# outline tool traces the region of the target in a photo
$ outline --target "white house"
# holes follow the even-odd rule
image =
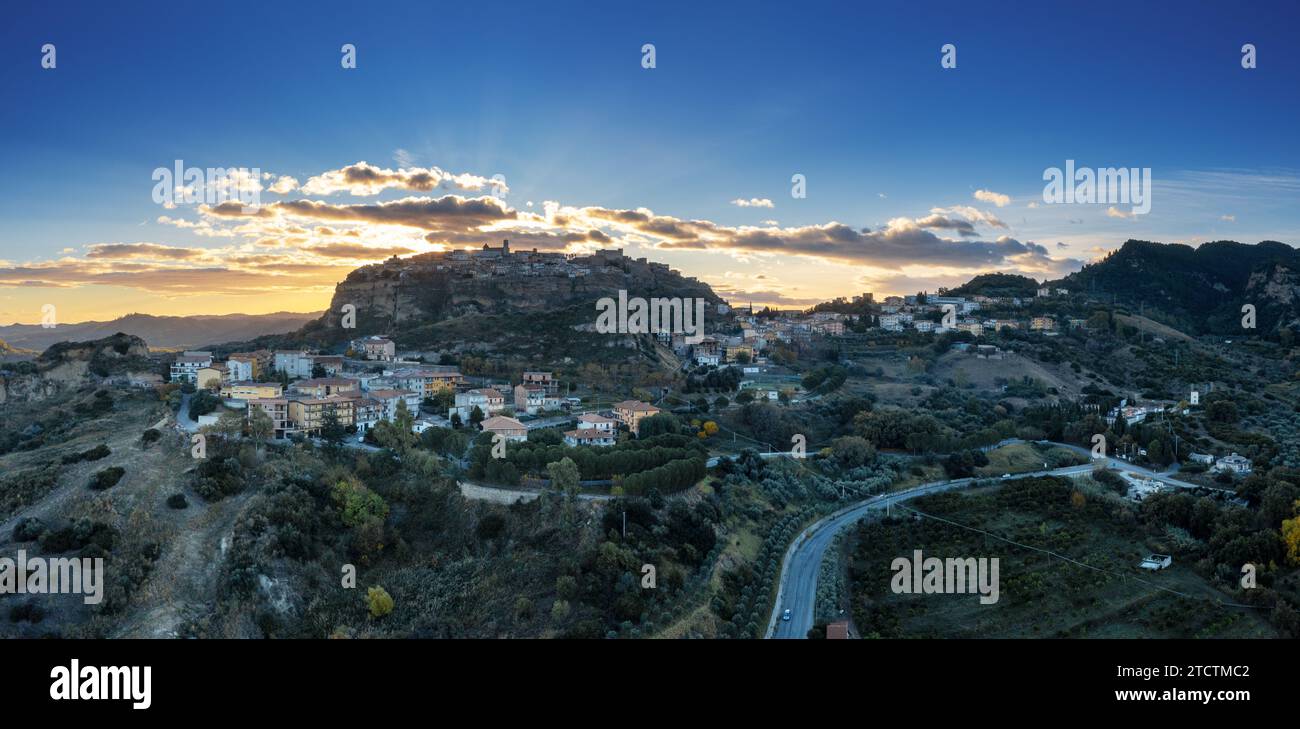
[[[600,430],[593,428],[569,430],[564,433],[564,442],[571,447],[584,446],[595,446],[599,447],[616,445],[617,439],[616,434],[612,431]]]
[[[193,383],[197,382],[197,374],[200,369],[211,367],[213,362],[211,353],[202,351],[185,351],[171,363],[170,372],[171,380],[175,382],[182,381]]]
[[[1234,452],[1230,455],[1218,459],[1214,467],[1214,471],[1230,471],[1239,474],[1251,474],[1252,468],[1250,460]]]
[[[719,366],[721,358],[719,354],[715,353],[711,353],[697,352],[693,358],[697,365],[704,365]]]
[[[1170,566],[1173,558],[1169,555],[1153,554],[1145,558],[1139,565],[1140,568],[1155,571],[1161,570]]]
[[[238,357],[232,356],[226,361],[227,369],[227,382],[236,382],[253,381],[255,378],[255,359],[251,357]]]
[[[275,370],[287,373],[289,377],[309,378],[312,376],[313,354],[307,351],[277,351],[274,355],[274,366]]]
[[[454,407],[450,408],[448,414],[449,419],[454,415],[459,415],[462,420],[468,419],[475,407],[479,408],[485,416],[491,416],[505,409],[505,397],[498,391],[491,388],[481,388],[455,394]]]

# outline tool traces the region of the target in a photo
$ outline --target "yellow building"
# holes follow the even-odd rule
[[[636,400],[628,400],[613,405],[614,417],[620,422],[627,426],[634,435],[639,433],[639,422],[643,419],[658,414],[660,409],[650,404]]]
[[[333,395],[360,391],[359,384],[356,380],[344,378],[333,378],[327,377],[303,380],[291,383],[290,391],[315,398],[323,398]]]
[[[220,394],[222,398],[246,400],[278,398],[282,396],[282,386],[278,383],[235,382],[225,384],[221,387]]]
[[[201,389],[214,385],[219,386],[224,382],[226,374],[226,367],[221,364],[215,364],[200,368],[196,372],[195,381],[197,387]]]
[[[346,426],[354,424],[356,399],[340,395],[332,395],[324,398],[308,398],[288,401],[288,415],[295,428],[306,433],[318,433],[325,423],[326,413],[333,410],[340,424]]]

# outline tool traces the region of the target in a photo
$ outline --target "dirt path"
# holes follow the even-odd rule
[[[114,633],[114,637],[139,638],[175,638],[182,624],[210,610],[216,601],[218,579],[233,528],[253,494],[246,493],[212,504],[204,504],[192,497],[188,508],[180,512],[186,517],[178,527],[172,529],[163,555],[155,565],[152,573],[135,598],[132,610]]]

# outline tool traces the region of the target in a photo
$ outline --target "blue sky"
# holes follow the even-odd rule
[[[151,198],[151,172],[178,159],[195,166],[252,167],[300,181],[364,161],[382,169],[425,168],[508,180],[507,206],[541,213],[543,200],[583,209],[636,210],[728,228],[717,240],[666,243],[641,231],[607,229],[617,243],[699,275],[726,293],[790,305],[865,290],[899,292],[953,283],[981,270],[1020,270],[1040,278],[1059,275],[1132,237],[1171,241],[1300,239],[1300,146],[1296,142],[1300,11],[1294,3],[888,3],[476,3],[321,3],[240,8],[181,2],[108,8],[80,2],[14,8],[0,32],[0,144],[7,169],[0,188],[0,322],[38,320],[41,300],[67,300],[71,320],[134,310],[183,313],[322,308],[334,281],[369,257],[315,256],[321,220],[285,217],[278,228],[245,228],[192,209],[162,210]],[[733,240],[741,227],[787,230],[832,223],[874,231],[936,216],[972,220],[970,207],[1001,222],[964,236],[922,227],[958,247],[1005,238],[1044,249],[1033,256],[1012,245],[938,262],[919,244],[915,263],[901,261],[895,248],[877,257],[872,239],[844,240],[864,250],[822,255],[826,242],[789,246],[781,233],[757,247]],[[1040,205],[1043,171],[1068,159],[1084,166],[1150,167],[1155,183],[1151,214],[1107,214],[1107,205]],[[393,188],[375,194],[267,195],[270,200],[309,198],[339,204],[376,204],[413,196],[480,195],[482,190]],[[428,228],[369,227],[354,236],[368,245],[428,250]],[[144,244],[209,251],[200,257],[91,254],[96,244]],[[238,258],[255,253],[321,264],[299,280]],[[343,43],[357,46],[357,69],[339,67]],[[1258,68],[1241,69],[1242,43],[1257,47]],[[957,68],[940,68],[940,46],[957,46]],[[41,69],[41,45],[57,47],[57,69]],[[807,177],[807,198],[792,199],[790,177]],[[641,68],[643,43],[655,44],[656,68]],[[1006,195],[1003,206],[974,198],[976,189]],[[205,235],[158,217],[212,225]],[[730,200],[770,199],[772,207],[737,207]]]

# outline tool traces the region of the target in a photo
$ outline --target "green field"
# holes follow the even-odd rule
[[[1240,601],[1209,584],[1168,543],[1149,537],[1133,519],[1132,506],[1091,485],[1058,478],[1016,480],[971,492],[946,494],[915,500],[909,506],[929,516],[905,515],[862,523],[854,535],[849,573],[854,622],[864,637],[1100,637],[1223,638],[1274,637],[1276,632],[1259,611],[1216,604]],[[999,601],[990,605],[981,605],[978,594],[895,594],[891,588],[893,559],[912,556],[917,548],[928,558],[999,558]],[[1174,554],[1173,567],[1153,574],[1135,567],[1144,555],[1157,551]],[[938,517],[1067,557],[1105,571],[1095,570],[931,518]]]

